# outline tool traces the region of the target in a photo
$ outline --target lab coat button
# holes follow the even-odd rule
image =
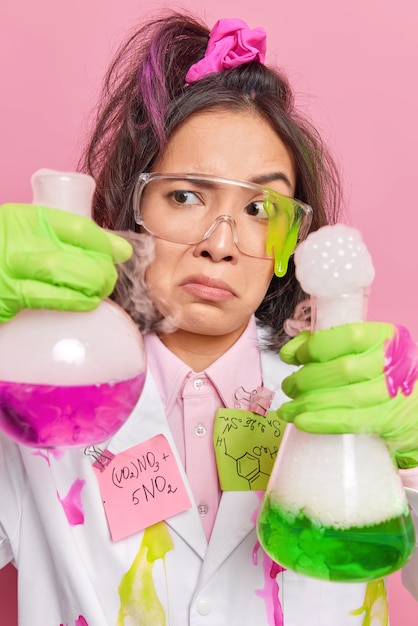
[[[197,610],[200,615],[208,615],[211,611],[211,605],[210,601],[206,599],[203,599],[198,601],[197,606]]]
[[[196,425],[195,432],[196,436],[201,437],[205,435],[207,431],[206,432],[206,428],[201,424],[200,423],[197,427]]]
[[[203,517],[204,516],[208,513],[208,506],[205,504],[200,504],[199,503],[198,508],[199,515]]]

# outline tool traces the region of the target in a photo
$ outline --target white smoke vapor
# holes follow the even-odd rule
[[[118,274],[118,280],[111,298],[128,313],[142,333],[153,331],[160,333],[165,333],[174,331],[176,327],[173,317],[163,317],[150,298],[145,281],[146,268],[154,258],[154,244],[150,236],[129,231],[116,231],[116,233],[130,242],[133,248],[133,256],[127,261],[117,266]]]

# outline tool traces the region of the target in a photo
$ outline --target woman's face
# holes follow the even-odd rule
[[[231,345],[241,334],[265,295],[273,274],[273,260],[246,256],[235,245],[231,225],[222,220],[208,239],[193,245],[178,244],[155,238],[155,258],[146,271],[146,280],[151,297],[163,316],[173,316],[178,330],[176,334],[221,337]],[[196,113],[174,133],[163,155],[154,165],[153,171],[166,174],[204,174],[254,182],[262,179],[264,184],[286,195],[293,195],[295,187],[295,175],[292,157],[282,141],[265,121],[255,113],[229,112]],[[220,199],[217,215],[231,215],[230,198]],[[175,333],[167,337],[166,343],[175,341]]]

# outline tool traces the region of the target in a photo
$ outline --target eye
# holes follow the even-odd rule
[[[184,205],[201,205],[202,203],[197,194],[191,191],[187,190],[180,190],[182,189],[171,192],[170,196],[172,200],[173,200],[175,204]]]
[[[247,214],[260,220],[268,220],[269,215],[268,214],[265,207],[265,202],[261,200],[252,202],[245,207],[245,210]]]

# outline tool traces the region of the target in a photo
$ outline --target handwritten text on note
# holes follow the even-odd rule
[[[94,468],[99,485],[102,498],[113,541],[117,541],[162,520],[177,514],[191,507],[191,503],[173,452],[166,438],[160,434],[114,456],[104,469]]]

